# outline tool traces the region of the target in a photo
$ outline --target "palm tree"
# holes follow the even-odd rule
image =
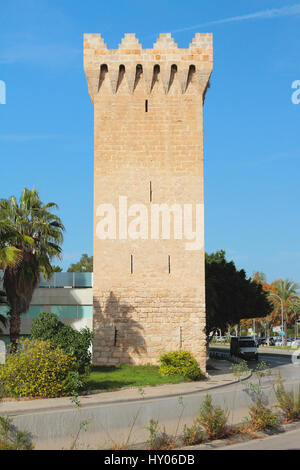
[[[299,336],[298,335],[298,329],[297,325],[299,320],[300,320],[300,298],[297,298],[295,301],[290,304],[288,311],[288,317],[290,325],[288,326],[292,327],[293,326],[295,330],[295,337]]]
[[[2,234],[3,260],[8,253],[14,259],[14,263],[1,261],[4,268],[4,287],[9,307],[10,340],[14,348],[20,333],[21,314],[27,313],[35,288],[39,285],[41,271],[46,278],[50,276],[52,272],[51,260],[56,257],[60,259],[64,227],[59,217],[52,213],[52,209],[56,209],[59,207],[54,203],[43,204],[36,190],[29,190],[25,188],[18,203],[15,197],[0,200],[0,233]]]
[[[0,227],[0,270],[1,270],[8,266],[17,264],[20,259],[20,250],[15,247],[10,245],[10,241],[19,235],[18,233],[11,224],[11,222],[9,221],[2,220]]]
[[[287,341],[287,330],[288,316],[288,312],[290,308],[293,303],[299,300],[299,292],[300,286],[296,283],[288,279],[284,280],[279,280],[274,282],[274,286],[282,302],[283,310],[283,319],[284,333],[285,333],[284,337],[284,341],[285,345]],[[277,309],[281,308],[278,297],[272,296],[272,300],[277,307]]]
[[[16,265],[20,259],[20,250],[14,247],[9,245],[9,241],[13,235],[17,235],[16,231],[12,228],[10,223],[5,223],[5,220],[0,226],[0,271],[6,268],[4,267]],[[4,291],[0,290],[0,305],[6,305],[6,296]],[[7,318],[0,314],[0,324],[5,328],[7,324]],[[4,333],[0,327],[0,334]],[[2,274],[1,276],[1,282],[3,281]]]
[[[6,317],[0,314],[0,334],[4,333],[3,332],[1,328],[1,326],[5,327],[7,322]],[[5,297],[4,293],[0,290],[0,306],[6,303],[5,301]]]

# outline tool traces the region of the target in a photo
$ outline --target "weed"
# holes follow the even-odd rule
[[[176,448],[176,443],[173,437],[168,435],[165,430],[165,428],[161,429],[157,420],[150,419],[149,425],[146,429],[149,431],[150,435],[149,440],[146,442],[149,446],[148,450],[170,450]]]
[[[209,440],[223,438],[228,434],[229,430],[227,423],[228,423],[229,413],[218,406],[213,406],[212,401],[212,396],[207,394],[203,402],[200,407],[200,412],[199,417],[197,417],[194,423],[202,427],[206,432]]]
[[[274,387],[274,392],[278,402],[276,406],[280,408],[283,412],[285,416],[285,423],[287,423],[295,421],[300,420],[300,387],[297,394],[294,389],[290,393],[285,390],[281,376],[279,375],[277,383]]]

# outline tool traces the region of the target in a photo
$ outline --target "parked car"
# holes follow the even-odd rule
[[[263,337],[258,337],[260,338],[257,338],[258,345],[260,346],[261,345],[266,345],[267,343],[267,338]]]
[[[274,337],[270,337],[269,340],[269,345],[271,346],[275,346],[275,341]]]
[[[300,338],[298,338],[292,342],[291,345],[293,348],[297,348],[300,347]]]
[[[253,337],[242,336],[238,337],[232,337],[230,347],[230,355],[232,356],[239,357],[246,360],[251,359],[258,361],[258,352],[256,340]]]
[[[275,337],[274,340],[275,346],[282,346],[282,338],[280,337]]]

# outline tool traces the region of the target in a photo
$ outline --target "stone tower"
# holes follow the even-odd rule
[[[86,34],[84,38],[84,65],[90,94],[94,107],[94,326],[95,336],[93,354],[94,365],[107,365],[130,362],[135,364],[156,363],[161,353],[183,349],[193,353],[204,371],[206,355],[205,324],[205,271],[203,193],[203,105],[213,66],[212,35],[197,33],[188,49],[179,49],[170,34],[161,34],[152,49],[143,49],[135,34],[126,34],[117,50],[109,50],[100,34]]]

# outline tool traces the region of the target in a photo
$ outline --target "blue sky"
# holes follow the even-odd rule
[[[7,105],[0,105],[0,121],[1,197],[20,194],[24,187],[37,188],[43,201],[56,201],[60,207],[59,213],[66,227],[63,267],[67,267],[85,252],[92,254],[93,110],[88,94],[82,63],[83,33],[100,32],[110,48],[117,48],[125,32],[135,32],[144,48],[151,48],[160,32],[172,32],[179,47],[187,47],[196,32],[214,32],[214,72],[205,105],[205,157],[206,251],[225,249],[228,256],[250,275],[257,270],[265,272],[269,281],[288,277],[300,283],[300,224],[298,203],[300,199],[300,169],[299,138],[300,106],[292,103],[292,83],[300,78],[300,2],[279,0],[202,0],[174,1],[154,0],[150,2],[116,0],[112,3],[99,0],[12,0],[1,2],[0,23],[0,79],[7,85]]]

